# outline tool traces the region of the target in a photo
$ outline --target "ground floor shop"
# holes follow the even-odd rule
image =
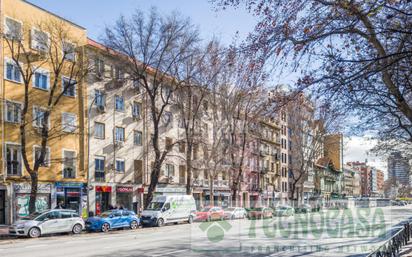
[[[86,184],[82,183],[74,182],[56,182],[55,185],[56,205],[61,204],[64,208],[68,209],[75,210],[84,217],[88,216],[87,215],[87,189]]]
[[[2,185],[0,185],[0,225],[8,224],[7,223],[7,211],[6,207],[7,195],[7,190],[6,186]]]
[[[13,220],[16,220],[25,217],[29,215],[29,205],[31,188],[31,184],[27,182],[28,183],[13,183],[13,208],[12,214]],[[56,199],[52,197],[53,193],[53,183],[44,183],[40,182],[38,185],[37,195],[35,205],[36,211],[40,212],[51,208],[55,205]]]
[[[99,215],[103,212],[115,208],[119,208],[131,210],[138,212],[142,200],[141,198],[141,194],[138,189],[141,188],[133,185],[113,184],[115,183],[107,185],[92,185],[88,187],[89,191],[89,215]]]

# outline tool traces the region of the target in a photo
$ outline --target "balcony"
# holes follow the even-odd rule
[[[97,171],[96,169],[95,174],[95,181],[98,182],[105,182],[105,172],[103,171]]]

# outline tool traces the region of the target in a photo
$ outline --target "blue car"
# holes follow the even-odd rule
[[[110,210],[103,213],[99,216],[92,217],[87,219],[85,223],[86,227],[86,230],[91,231],[98,231],[107,232],[112,229],[123,228],[127,228],[136,229],[140,226],[140,221],[136,214],[132,211],[126,210]]]

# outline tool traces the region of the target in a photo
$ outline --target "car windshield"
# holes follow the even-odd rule
[[[161,210],[162,206],[163,208],[164,202],[151,202],[147,208],[147,210],[152,210],[157,211]]]
[[[33,220],[40,215],[44,213],[45,212],[35,212],[25,217],[21,218],[21,220]]]
[[[252,209],[254,211],[261,211],[264,209],[260,207]]]
[[[206,207],[202,209],[201,212],[207,212],[212,208],[208,207]]]

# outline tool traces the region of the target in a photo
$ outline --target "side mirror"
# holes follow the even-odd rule
[[[109,218],[113,218],[114,217],[111,213],[111,215],[109,215]]]
[[[164,207],[160,210],[163,212],[167,211],[166,210],[166,208]]]

